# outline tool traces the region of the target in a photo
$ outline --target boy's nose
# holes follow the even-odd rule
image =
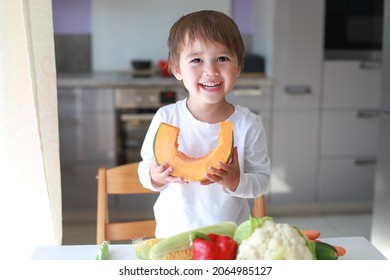
[[[204,71],[204,75],[207,76],[217,76],[219,75],[219,71],[217,65],[216,67],[215,63],[208,63],[205,67]]]

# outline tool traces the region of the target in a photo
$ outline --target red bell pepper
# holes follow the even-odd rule
[[[232,238],[228,236],[224,236],[215,234],[205,234],[198,232],[192,233],[191,239],[193,243],[193,260],[232,260],[236,259],[236,257],[238,246],[237,242]]]

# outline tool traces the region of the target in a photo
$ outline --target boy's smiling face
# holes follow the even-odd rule
[[[240,72],[240,67],[236,55],[230,51],[227,47],[219,43],[206,40],[200,40],[198,39],[191,43],[186,43],[181,49],[180,57],[178,65],[173,69],[173,73],[178,80],[182,80],[191,98],[196,98],[208,104],[216,104],[223,100],[233,87]]]

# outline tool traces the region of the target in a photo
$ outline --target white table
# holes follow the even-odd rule
[[[93,260],[98,252],[99,245],[67,245],[63,246],[42,246],[34,248],[31,257],[32,260]],[[383,254],[366,239],[363,237],[341,237],[337,238],[320,238],[321,241],[334,245],[338,245],[344,247],[347,252],[345,256],[339,258],[339,260],[386,260]],[[136,260],[137,258],[135,252],[135,245],[125,244],[110,244],[109,247],[111,260]]]

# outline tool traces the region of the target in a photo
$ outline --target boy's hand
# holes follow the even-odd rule
[[[184,184],[188,184],[188,181],[183,180],[183,178],[170,176],[173,170],[172,166],[171,168],[167,163],[161,164],[163,165],[158,165],[154,159],[153,161],[150,168],[150,174],[152,183],[154,187],[158,188],[163,187],[166,183],[170,182],[174,182]]]
[[[240,171],[238,159],[237,147],[234,147],[231,161],[228,165],[220,162],[218,164],[220,169],[212,167],[209,168],[209,172],[206,176],[207,180],[201,182],[201,185],[208,185],[214,183],[218,183],[224,186],[233,192],[237,189],[240,181]]]

